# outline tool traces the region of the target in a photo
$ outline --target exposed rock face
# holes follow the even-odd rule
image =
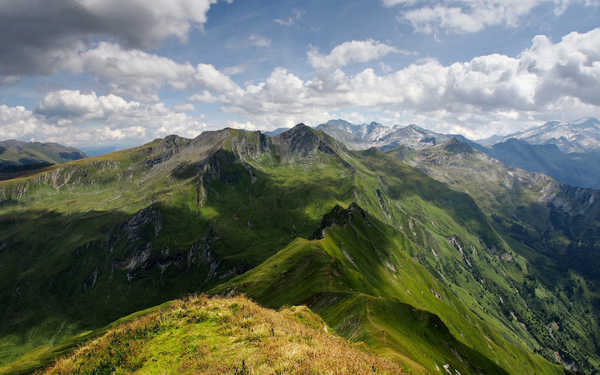
[[[319,227],[312,235],[310,239],[320,239],[324,238],[326,229],[334,225],[334,224],[341,225],[351,224],[354,219],[357,218],[367,219],[367,213],[359,205],[354,202],[349,205],[347,209],[342,208],[341,206],[337,205],[327,214],[323,218]]]
[[[289,130],[273,137],[273,141],[278,147],[280,154],[284,157],[294,157],[292,156],[306,157],[318,151],[327,154],[335,154],[335,148],[340,146],[336,144],[335,140],[324,133],[318,132],[306,125],[301,123]]]
[[[144,150],[149,156],[146,162],[146,166],[151,167],[157,164],[163,163],[179,152],[183,148],[190,144],[191,140],[174,135],[169,135],[155,144],[148,147]]]
[[[153,231],[154,237],[157,237],[160,233],[162,229],[162,215],[158,206],[153,205],[145,208],[139,211],[126,222],[120,225],[113,233],[109,241],[110,251],[112,252],[114,245],[114,243],[124,236],[132,243],[145,239],[145,233],[146,227],[149,223]]]
[[[203,238],[193,243],[186,249],[157,248],[156,241],[160,236],[163,230],[163,214],[159,205],[152,205],[139,211],[128,220],[115,228],[108,237],[106,241],[92,241],[75,250],[81,255],[93,248],[105,249],[112,259],[112,268],[126,272],[127,281],[132,282],[150,272],[158,270],[161,275],[173,267],[179,272],[207,272],[203,283],[209,283],[217,279],[222,279],[245,272],[249,267],[243,264],[232,264],[221,260],[215,250],[215,243],[220,240],[213,226],[209,225],[208,230]],[[101,272],[96,269],[83,284],[85,289],[92,289],[95,285]]]

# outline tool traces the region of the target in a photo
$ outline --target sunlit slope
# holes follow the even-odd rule
[[[399,374],[403,372],[399,365],[392,361],[368,353],[365,346],[353,346],[330,331],[320,318],[305,307],[291,307],[278,311],[263,308],[242,297],[222,298],[190,297],[183,300],[174,301],[159,311],[153,312],[109,330],[105,334],[81,347],[72,355],[60,360],[42,374],[90,374],[107,373],[130,374],[136,373],[151,374],[178,373],[177,374],[258,374],[308,373],[331,374],[347,373],[356,374]]]
[[[520,281],[514,284],[515,293],[511,296],[500,295],[505,303],[495,309],[514,314],[513,320],[519,323],[547,349],[541,352],[548,357],[559,360],[573,369],[579,368],[585,372],[597,371],[600,366],[598,315],[599,264],[597,253],[600,248],[600,192],[596,190],[575,188],[560,183],[545,175],[508,167],[462,142],[455,140],[446,144],[420,151],[412,151],[400,148],[387,152],[389,156],[398,158],[422,170],[433,178],[446,183],[454,189],[468,193],[484,211],[490,222],[508,243],[513,251],[526,260],[527,269]],[[511,263],[513,256],[501,255],[502,263]]]

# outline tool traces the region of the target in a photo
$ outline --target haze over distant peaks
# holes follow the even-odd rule
[[[520,139],[532,144],[555,144],[561,151],[569,153],[574,152],[583,152],[596,150],[600,150],[600,120],[590,117],[577,120],[573,122],[566,122],[552,121],[548,122],[543,125],[508,135],[499,139],[496,143],[500,143],[512,138]]]

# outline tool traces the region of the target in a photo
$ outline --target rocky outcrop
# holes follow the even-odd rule
[[[342,225],[351,224],[355,220],[359,218],[363,220],[367,218],[367,214],[356,202],[351,203],[347,209],[342,208],[341,206],[337,205],[328,213],[324,216],[319,227],[312,235],[309,239],[320,239],[324,238],[327,229],[335,224]]]
[[[163,225],[162,220],[162,215],[160,209],[157,205],[152,205],[139,211],[127,221],[116,228],[111,235],[109,241],[109,252],[113,251],[117,242],[125,237],[129,243],[134,243],[143,240],[149,240],[146,230],[149,226],[153,232],[153,236],[156,237],[160,234]]]

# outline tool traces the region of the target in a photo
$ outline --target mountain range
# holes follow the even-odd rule
[[[525,141],[530,144],[539,145],[546,145],[551,144],[555,145],[562,151],[566,153],[579,153],[600,150],[600,121],[595,118],[583,118],[570,123],[557,121],[552,121],[539,126],[498,138],[482,140],[482,144],[488,145],[503,142],[513,138]]]
[[[189,293],[207,293],[224,297],[244,294],[269,309],[303,304],[320,317],[330,332],[352,342],[363,342],[364,350],[384,356],[411,373],[510,374],[596,373],[600,370],[597,253],[600,242],[600,197],[597,191],[567,186],[545,175],[505,166],[467,141],[451,137],[418,149],[400,145],[382,149],[352,150],[324,132],[301,124],[273,136],[233,129],[205,132],[193,139],[171,136],[128,150],[54,166],[24,178],[0,181],[0,374],[26,373],[49,366],[59,357],[73,353],[64,363],[82,363],[60,373],[134,372],[147,366],[168,366],[163,353],[193,343],[192,338],[177,334],[179,324],[213,324],[220,340],[227,336],[219,316],[194,321],[193,315],[209,316],[184,305]],[[74,349],[83,345],[92,348],[127,331],[126,322],[150,315],[166,301],[181,297],[178,310],[153,331],[145,328],[119,340],[118,364],[98,348],[98,360],[85,367]],[[267,339],[257,330],[255,339],[233,335],[248,354],[254,343]],[[213,311],[245,302],[224,300]],[[245,365],[260,366],[249,359],[234,357]],[[241,327],[254,327],[249,314]],[[203,355],[214,356],[209,346]]]
[[[332,120],[316,127],[352,148],[359,150],[374,147],[388,149],[404,146],[417,150],[426,149],[446,142],[455,138],[467,143],[476,149],[483,152],[509,166],[517,167],[528,171],[544,173],[560,181],[576,187],[600,188],[600,121],[593,118],[587,118],[572,123],[552,122],[524,131],[501,137],[494,137],[476,142],[459,135],[441,134],[412,125],[403,127],[399,125],[387,126],[373,122],[369,124],[352,124],[343,120]]]

